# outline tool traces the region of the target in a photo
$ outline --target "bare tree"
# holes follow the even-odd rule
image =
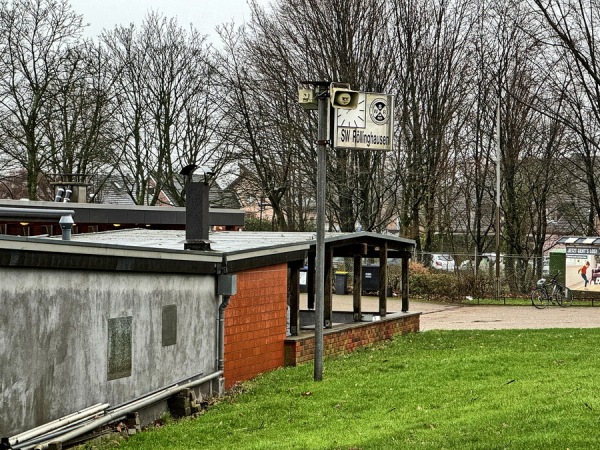
[[[582,208],[589,210],[586,220],[585,233],[597,235],[596,220],[600,218],[600,197],[598,193],[599,179],[596,168],[600,149],[600,35],[597,30],[600,25],[600,4],[599,0],[557,1],[532,0],[534,10],[538,13],[537,17],[544,33],[538,36],[548,47],[555,61],[549,73],[554,86],[559,87],[566,86],[563,92],[565,105],[558,118],[564,125],[578,136],[578,144],[572,147],[572,157],[565,160],[570,163],[566,167],[574,184],[586,186],[589,201]]]
[[[48,111],[47,104],[53,100],[55,84],[59,81],[64,63],[69,57],[68,49],[77,42],[82,30],[82,18],[71,10],[67,0],[15,0],[11,3],[3,2],[0,6],[0,39],[2,43],[0,54],[0,106],[3,110],[3,120],[0,124],[1,142],[5,153],[18,162],[27,173],[27,194],[30,199],[38,199],[38,181],[46,168],[51,154],[48,148],[48,141],[43,127],[44,111]]]
[[[110,55],[111,69],[115,74],[119,74],[115,95],[116,108],[114,117],[120,130],[117,134],[121,137],[118,142],[117,150],[120,155],[121,164],[114,168],[126,180],[133,180],[125,186],[130,196],[136,204],[146,204],[147,186],[151,171],[155,169],[155,157],[153,151],[154,130],[149,127],[149,119],[145,107],[145,77],[144,68],[149,59],[145,49],[140,47],[134,40],[135,34],[134,26],[128,28],[120,27],[103,34],[102,41]]]
[[[270,14],[253,2],[253,21],[242,34],[228,37],[227,55],[222,57],[227,65],[222,72],[233,89],[227,97],[228,117],[234,118],[229,136],[236,140],[237,156],[255,172],[259,188],[272,206],[279,227],[283,229],[304,226],[308,211],[314,207],[316,149],[313,141],[316,135],[316,116],[302,110],[297,103],[297,87],[303,80],[348,82],[353,89],[380,91],[389,83],[390,66],[385,58],[389,44],[385,19],[386,3],[380,0],[360,1],[344,1],[286,0],[273,5]],[[383,168],[390,165],[386,155],[350,150],[331,149],[328,156],[328,213],[331,224],[337,224],[342,230],[351,231],[359,220],[365,229],[381,228],[389,221],[391,209],[377,206],[393,204],[396,191],[393,180],[380,181],[389,173]]]
[[[86,180],[99,173],[106,171],[107,167],[118,164],[118,156],[113,152],[115,140],[113,119],[114,103],[112,99],[117,75],[110,71],[109,58],[101,46],[88,41],[77,47],[70,48],[66,59],[62,63],[62,69],[55,84],[52,86],[53,100],[44,105],[43,126],[48,140],[49,162],[53,173],[81,177]]]
[[[382,92],[390,90],[394,65],[393,56],[393,46],[387,21],[390,6],[388,2],[378,0],[362,1],[325,1],[306,0],[283,2],[276,21],[287,25],[282,30],[289,48],[288,58],[300,73],[299,61],[305,66],[304,72],[309,79],[347,82],[356,90]],[[365,230],[382,230],[392,217],[393,209],[385,207],[395,203],[398,177],[389,169],[392,164],[387,154],[362,150],[332,149],[328,157],[328,206],[330,222],[337,224],[342,231],[353,231],[358,222]]]
[[[417,249],[432,250],[439,214],[438,207],[442,205],[441,196],[450,186],[443,180],[449,180],[455,170],[457,141],[459,134],[455,130],[462,125],[461,110],[466,107],[468,84],[471,76],[469,68],[469,31],[471,24],[467,3],[440,0],[416,1],[394,1],[393,15],[394,39],[399,48],[395,65],[399,104],[398,122],[403,155],[402,163],[398,168],[402,177],[402,200],[400,206],[401,233],[417,240]]]
[[[473,5],[474,21],[471,33],[472,50],[470,58],[474,69],[469,90],[469,102],[464,109],[465,123],[460,132],[463,151],[459,153],[458,176],[461,181],[459,185],[461,196],[458,202],[459,208],[454,215],[458,228],[463,230],[468,238],[465,244],[465,252],[480,254],[488,251],[493,239],[495,208],[495,156],[496,150],[495,131],[495,111],[498,102],[497,91],[494,81],[496,74],[495,62],[497,45],[490,30],[490,2],[478,2]]]
[[[217,67],[220,79],[220,90],[222,101],[222,111],[226,117],[220,134],[222,143],[233,149],[231,154],[236,164],[241,166],[240,175],[246,178],[245,183],[252,191],[249,195],[273,208],[277,229],[296,229],[296,221],[302,222],[305,216],[298,216],[292,208],[291,194],[303,195],[305,191],[293,173],[298,156],[296,145],[302,142],[295,124],[302,120],[300,107],[291,98],[296,87],[288,68],[277,59],[264,60],[261,56],[252,55],[252,44],[248,39],[248,34],[242,29],[237,31],[232,24],[220,30],[224,48],[219,56],[213,59],[220,61]],[[261,69],[270,64],[278,68],[269,73],[263,73]],[[260,45],[255,51],[265,50]]]
[[[553,202],[553,187],[557,184],[559,171],[553,169],[564,151],[563,127],[552,118],[552,111],[560,111],[562,103],[549,86],[546,72],[539,68],[548,64],[547,50],[541,41],[534,38],[539,28],[529,17],[527,5],[495,2],[493,6],[498,54],[495,66],[497,70],[496,83],[500,107],[501,125],[501,150],[500,157],[502,172],[502,219],[501,231],[503,251],[512,257],[505,259],[505,272],[512,291],[527,290],[532,274],[530,260],[532,256],[541,256],[546,239],[547,223],[547,214]],[[552,104],[542,108],[544,99],[555,96]]]
[[[129,187],[131,196],[137,204],[157,204],[161,189],[166,189],[177,204],[184,204],[178,173],[185,166],[192,163],[199,165],[211,163],[215,154],[211,139],[217,105],[210,99],[211,65],[207,63],[208,50],[205,45],[205,38],[192,28],[188,31],[179,27],[175,19],[168,19],[156,13],[149,13],[138,32],[133,25],[128,28],[119,27],[103,35],[103,40],[114,62],[114,71],[120,74],[117,96],[117,116],[122,132],[122,162],[118,169],[124,178],[134,180]],[[151,181],[154,185],[154,192],[149,195],[148,186]]]

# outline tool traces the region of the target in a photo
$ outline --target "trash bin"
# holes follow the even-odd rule
[[[380,269],[379,265],[362,265],[362,287],[363,293],[372,292],[379,292],[380,288]],[[393,290],[391,286],[386,286],[386,297],[393,297]]]
[[[344,295],[348,293],[347,288],[348,272],[343,272],[337,271],[339,272],[335,272],[335,293],[340,295]]]
[[[379,291],[379,273],[380,269],[378,265],[362,265],[362,289],[367,292],[372,291]]]

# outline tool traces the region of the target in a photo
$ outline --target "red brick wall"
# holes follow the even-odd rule
[[[363,323],[336,327],[332,329],[324,330],[323,341],[323,356],[334,356],[353,351],[357,348],[364,347],[373,343],[389,339],[396,335],[419,331],[420,325],[420,313],[416,313],[392,318],[388,317],[376,322]],[[294,366],[314,359],[314,334],[304,336],[288,337],[285,342],[285,366]]]
[[[230,303],[225,312],[225,338],[224,367],[225,387],[229,388],[237,382],[249,379],[261,373],[269,371],[284,365],[284,341],[286,337],[287,297],[287,263],[237,273],[237,294],[231,297]]]

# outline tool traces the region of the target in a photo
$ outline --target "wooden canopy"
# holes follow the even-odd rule
[[[401,271],[401,285],[402,311],[407,312],[409,308],[408,293],[408,265],[416,244],[413,240],[384,235],[362,232],[334,236],[325,238],[325,282],[324,305],[324,327],[332,327],[332,282],[333,278],[334,258],[340,257],[353,259],[353,315],[354,321],[362,321],[361,297],[363,290],[362,282],[363,258],[376,258],[379,262],[379,291],[379,315],[384,317],[387,313],[388,262],[391,258],[400,259]],[[299,331],[300,309],[300,273],[303,264],[295,263],[290,265],[290,331],[292,335],[297,335]],[[316,244],[311,245],[308,254],[307,280],[308,308],[313,310],[315,306],[315,268]]]

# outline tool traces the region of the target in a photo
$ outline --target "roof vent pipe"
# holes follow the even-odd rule
[[[74,223],[73,219],[71,215],[62,215],[59,221],[62,231],[62,240],[71,240],[71,238],[72,228]]]
[[[72,190],[69,185],[69,187],[67,187],[63,201],[65,203],[66,203],[70,202],[70,198],[72,193]]]
[[[57,189],[56,194],[54,201],[55,202],[61,202],[63,197],[64,191],[65,190],[61,187]]]

